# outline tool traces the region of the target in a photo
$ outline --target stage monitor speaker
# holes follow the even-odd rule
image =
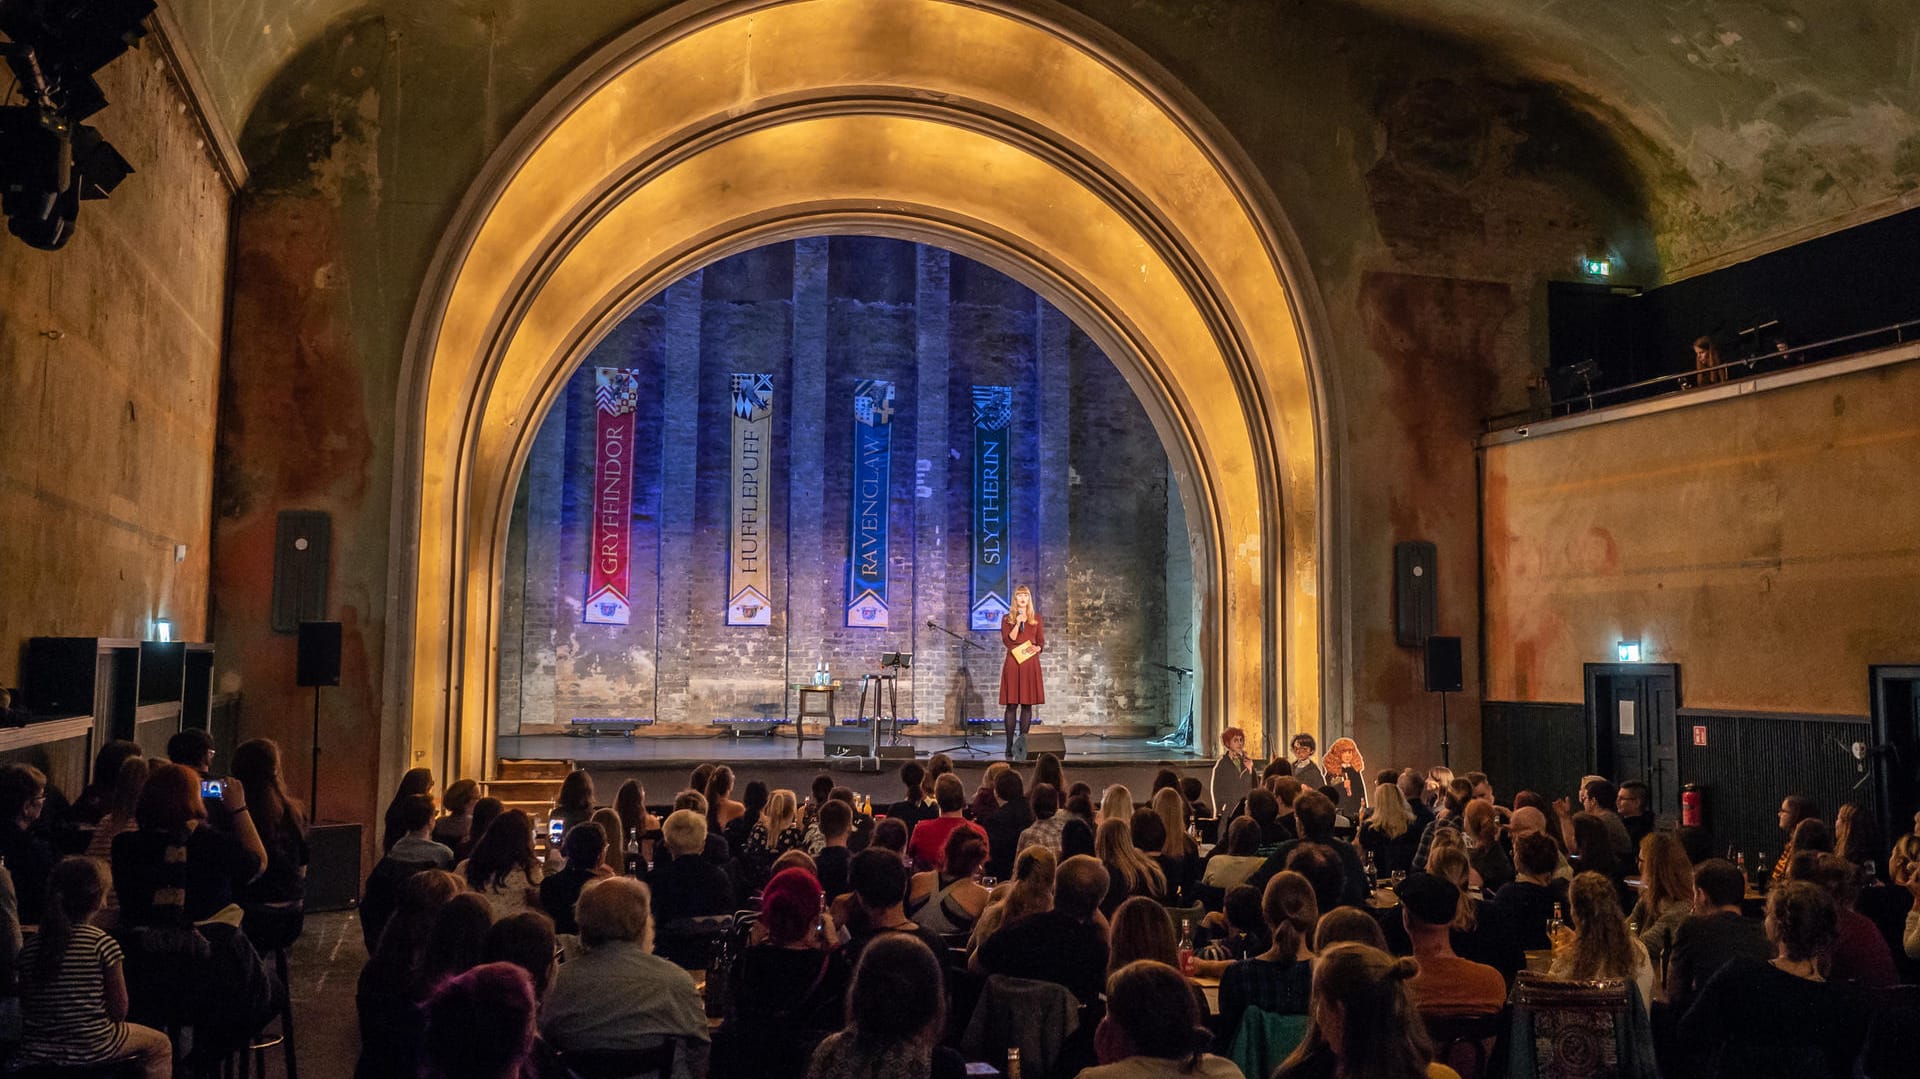
[[[1463,688],[1462,646],[1460,637],[1428,637],[1425,643],[1425,689],[1430,692],[1460,692]]]
[[[1065,759],[1067,755],[1065,748],[1063,733],[1057,732],[1040,732],[1030,731],[1026,739],[1026,760],[1036,760],[1043,754],[1051,754],[1060,759]]]
[[[340,684],[340,676],[342,641],[342,627],[340,622],[303,621],[298,625],[296,684],[301,687],[336,686]]]
[[[1420,541],[1396,543],[1394,550],[1395,583],[1394,594],[1396,640],[1401,647],[1418,648],[1435,633],[1437,622],[1437,549],[1433,543]]]
[[[836,725],[826,727],[822,739],[825,756],[830,759],[843,756],[866,756],[872,753],[873,734],[867,727]]]
[[[318,511],[281,511],[277,518],[273,581],[271,599],[271,628],[278,633],[294,633],[301,622],[323,619],[327,613],[330,560],[330,514]]]
[[[311,827],[309,835],[309,863],[305,886],[305,910],[309,912],[339,911],[353,908],[359,901],[359,892],[362,825],[354,822],[317,822]]]

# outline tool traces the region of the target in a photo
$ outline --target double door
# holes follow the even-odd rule
[[[1586,664],[1585,669],[1585,701],[1587,725],[1590,734],[1589,761],[1593,774],[1604,775],[1618,784],[1637,779],[1648,784],[1652,811],[1661,817],[1677,817],[1681,805],[1677,733],[1679,669],[1675,664]]]

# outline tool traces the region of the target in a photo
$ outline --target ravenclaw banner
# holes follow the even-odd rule
[[[729,595],[726,619],[728,626],[769,626],[771,617],[769,556],[771,552],[769,501],[769,467],[773,392],[771,375],[735,373],[731,377],[732,436]]]
[[[1009,449],[1013,399],[1011,386],[977,386],[972,387],[974,426],[974,461],[972,495],[972,555],[970,627],[975,630],[997,630],[1009,606],[1009,536],[1011,480]]]
[[[846,621],[849,627],[888,628],[888,519],[890,500],[890,459],[895,386],[889,381],[865,380],[856,383],[853,402],[853,431],[854,457]]]
[[[593,480],[592,549],[589,561],[588,592],[582,619],[585,623],[627,625],[630,619],[630,569],[635,417],[638,394],[637,372],[628,369],[595,367],[596,404],[595,463]]]

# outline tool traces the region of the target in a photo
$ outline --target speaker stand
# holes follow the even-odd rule
[[[1440,691],[1440,697],[1442,716],[1440,747],[1443,761],[1443,766],[1451,770],[1449,733],[1447,711],[1447,691]]]
[[[312,737],[312,758],[311,765],[308,810],[308,820],[319,821],[317,797],[317,788],[321,754],[320,727],[320,687],[316,685],[313,690],[314,694]]]

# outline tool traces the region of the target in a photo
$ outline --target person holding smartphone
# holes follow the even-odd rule
[[[237,811],[230,806],[225,796],[230,783],[212,773],[215,750],[212,740],[205,730],[185,729],[170,737],[167,746],[167,755],[170,762],[193,770],[200,779],[201,797],[206,814],[205,824],[222,831],[233,831],[233,816]]]

